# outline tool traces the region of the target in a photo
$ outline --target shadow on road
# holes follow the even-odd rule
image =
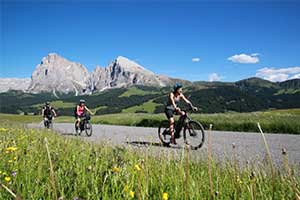
[[[68,135],[73,136],[71,135],[76,136],[76,134],[74,133],[61,133],[61,135],[66,135],[66,136]]]
[[[180,149],[184,148],[180,146],[176,146],[168,145],[170,146],[165,146],[160,143],[153,142],[141,141],[130,141],[132,142],[127,142],[125,143],[132,145],[141,147],[140,146],[148,147],[146,146],[156,146],[161,147],[172,148],[176,149]]]

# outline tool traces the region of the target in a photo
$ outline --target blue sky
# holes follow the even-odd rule
[[[250,2],[227,2],[222,3],[194,2],[189,3],[164,1],[136,3],[132,1],[111,2],[90,1],[86,3],[78,1],[57,1],[53,3],[29,1],[13,1],[1,0],[1,22],[0,77],[29,77],[44,56],[51,52],[55,52],[66,58],[84,64],[91,72],[96,65],[107,66],[116,56],[121,55],[136,61],[148,69],[156,73],[191,80],[211,80],[234,81],[253,76],[259,76],[274,81],[279,81],[300,76],[300,1],[268,3]]]

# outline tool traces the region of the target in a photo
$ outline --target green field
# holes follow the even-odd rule
[[[130,147],[125,149],[104,144],[88,143],[76,138],[60,136],[50,131],[19,128],[18,124],[10,122],[0,122],[0,199],[39,199],[102,199],[106,200],[117,199],[164,199],[257,199],[299,199],[300,194],[299,189],[300,177],[295,174],[294,166],[288,166],[287,155],[283,155],[285,163],[278,173],[276,169],[272,173],[268,162],[261,165],[250,163],[241,170],[236,162],[225,162],[223,166],[213,161],[208,162],[206,158],[196,161],[189,160],[188,150],[183,149],[179,155],[179,159],[170,159],[173,153],[153,157],[153,153],[147,151],[143,153],[136,151]]]
[[[74,108],[76,104],[75,103],[65,102],[61,101],[63,100],[56,100],[58,101],[53,101],[49,102],[51,103],[51,107],[52,106],[55,108]],[[42,104],[36,104],[31,107],[33,107],[38,109],[43,107],[44,105],[44,103],[40,103]]]
[[[201,122],[206,129],[209,127],[209,124],[213,124],[213,130],[230,131],[254,132],[258,132],[257,123],[258,121],[266,132],[273,133],[277,133],[300,134],[300,109],[291,109],[289,110],[275,110],[263,112],[243,113],[232,113],[210,114],[192,114],[191,117],[195,120]],[[164,114],[157,114],[135,113],[122,113],[118,114],[113,114],[97,116],[92,117],[92,123],[99,124],[107,124],[118,125],[135,126],[154,127],[158,127],[159,123],[166,118]],[[57,121],[66,122],[71,122],[74,120],[71,118],[62,118]]]
[[[41,116],[28,115],[24,115],[8,114],[0,114],[0,123],[6,123],[13,122],[22,123],[26,123],[39,122],[43,119],[42,118]]]
[[[127,108],[122,110],[123,113],[136,113],[141,112],[150,113],[154,113],[155,110],[158,105],[161,105],[152,101],[154,100],[150,100],[146,102],[141,105],[139,105]]]
[[[272,110],[263,112],[241,113],[232,113],[210,114],[192,114],[191,117],[195,120],[200,121],[207,130],[209,124],[213,124],[213,130],[229,131],[258,132],[257,126],[257,122],[259,122],[265,131],[271,133],[277,133],[300,134],[300,109],[290,109],[286,110]],[[97,124],[108,124],[117,125],[134,126],[157,127],[161,121],[166,119],[164,114],[131,113],[120,113],[118,114],[112,114],[92,116],[92,123]],[[39,122],[42,120],[40,116],[28,116],[16,115],[0,114],[0,121],[7,120],[11,120],[25,122]],[[55,119],[55,122],[68,122],[73,123],[75,117],[61,116]]]
[[[154,91],[147,91],[140,89],[136,87],[132,87],[130,88],[125,92],[121,95],[118,97],[129,97],[133,95],[142,95],[140,96],[145,95],[153,94],[157,94],[160,92]]]

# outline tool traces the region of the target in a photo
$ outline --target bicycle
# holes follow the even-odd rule
[[[44,120],[44,127],[48,129],[52,129],[53,127],[52,119],[53,119],[52,115],[49,115],[45,117]]]
[[[181,132],[183,127],[183,136],[185,144],[187,144],[191,149],[196,150],[202,147],[204,143],[205,139],[205,134],[204,129],[201,123],[194,121],[189,117],[187,112],[185,110],[185,115],[181,116],[177,123],[175,123],[174,136],[177,139],[181,138]],[[164,146],[170,146],[171,140],[171,134],[169,128],[169,120],[165,120],[160,123],[158,130],[158,135],[160,140]]]
[[[92,134],[92,124],[90,123],[90,119],[91,119],[89,115],[86,115],[82,117],[78,128],[75,122],[75,127],[76,135],[81,135],[81,134],[84,130],[86,134],[89,138]]]

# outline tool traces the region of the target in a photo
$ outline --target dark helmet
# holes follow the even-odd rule
[[[81,103],[85,103],[85,100],[81,99],[79,102],[81,105]]]
[[[180,83],[175,83],[174,87],[173,85],[174,92],[183,87],[184,86]]]

